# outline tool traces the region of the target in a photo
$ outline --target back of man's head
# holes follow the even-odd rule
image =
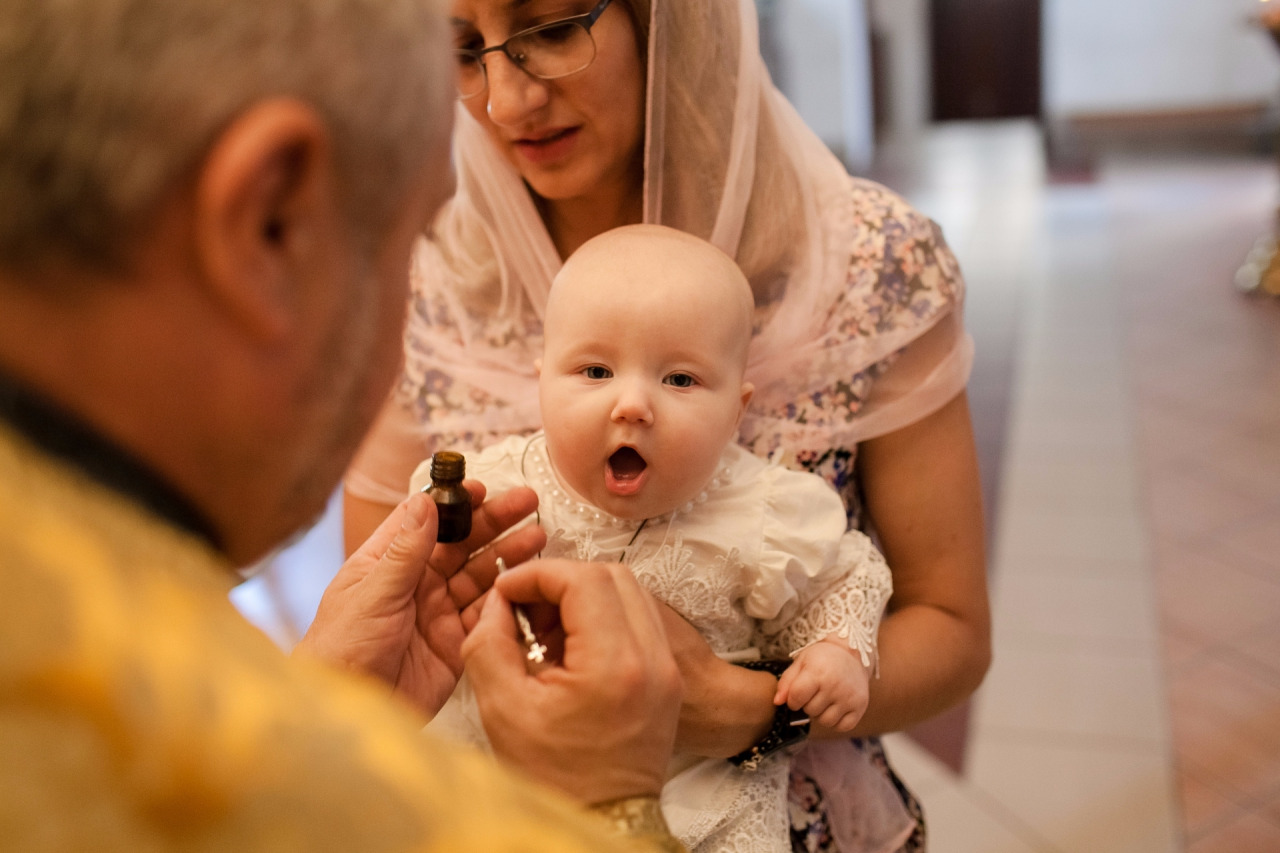
[[[49,263],[106,271],[120,266],[134,234],[149,224],[165,194],[195,169],[208,146],[238,113],[257,100],[274,96],[295,97],[313,106],[330,125],[341,195],[359,232],[372,243],[384,228],[425,151],[446,133],[452,88],[440,84],[450,72],[442,12],[431,0],[3,0],[0,4],[0,269],[32,273]]]

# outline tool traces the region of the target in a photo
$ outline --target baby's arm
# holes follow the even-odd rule
[[[813,724],[841,733],[847,733],[853,729],[866,711],[869,699],[870,671],[858,649],[851,648],[847,640],[833,634],[797,653],[793,662],[781,675],[773,701],[775,705],[786,704],[794,710],[804,709]]]
[[[748,614],[761,618],[760,649],[765,658],[791,656],[793,661],[779,679],[773,703],[807,712],[815,726],[812,736],[837,737],[853,729],[868,708],[870,678],[876,671],[877,634],[881,616],[892,591],[892,576],[883,557],[868,537],[857,530],[847,530],[843,504],[833,490],[816,475],[769,468],[775,486],[765,518],[759,589],[772,591],[749,602],[760,609]],[[770,604],[778,608],[768,614]]]

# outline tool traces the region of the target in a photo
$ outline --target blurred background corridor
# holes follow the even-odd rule
[[[1275,148],[1280,112],[1280,46],[1259,22],[1280,0],[884,0],[759,0],[762,42],[776,80],[811,125],[852,169],[889,185],[939,222],[969,283],[966,319],[978,346],[970,390],[987,500],[996,661],[970,703],[890,742],[890,757],[925,804],[932,853],[1138,853],[1142,851],[1280,851],[1280,296],[1266,293],[1269,262],[1280,294],[1280,266],[1273,258],[1280,176]],[[341,557],[336,503],[315,530],[234,594],[241,608],[285,647],[296,640]]]

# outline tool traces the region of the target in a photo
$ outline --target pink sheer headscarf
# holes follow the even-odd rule
[[[653,0],[649,18],[644,156],[643,219],[702,236],[736,259],[752,283],[757,303],[757,325],[747,374],[757,388],[740,439],[757,450],[843,448],[907,425],[941,406],[964,386],[971,360],[971,345],[959,321],[959,271],[949,270],[956,290],[951,308],[908,322],[852,335],[835,310],[852,287],[875,287],[874,272],[862,283],[851,281],[851,252],[875,225],[859,217],[847,171],[773,86],[759,53],[756,12],[753,0]],[[347,478],[347,489],[356,496],[389,504],[402,498],[412,468],[444,442],[482,444],[502,435],[540,427],[535,360],[541,353],[541,319],[551,283],[562,263],[524,182],[474,119],[459,106],[454,139],[458,190],[415,253],[402,380]],[[789,415],[789,404],[864,371],[903,349],[857,411],[835,411],[801,425]]]

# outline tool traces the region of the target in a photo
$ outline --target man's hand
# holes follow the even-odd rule
[[[656,604],[623,565],[540,559],[498,577],[476,626],[462,647],[484,725],[496,754],[510,764],[584,802],[593,803],[660,792],[673,748],[681,695],[681,679],[668,645]],[[528,605],[540,641],[564,650],[557,663],[530,674],[511,608],[512,601]]]
[[[837,637],[829,637],[803,649],[779,679],[774,701],[776,705],[786,704],[794,710],[804,709],[814,724],[839,733],[851,732],[865,712],[868,704],[870,676],[857,650],[849,647],[847,642]]]
[[[536,494],[528,488],[515,489],[487,502],[482,484],[467,481],[474,505],[472,535],[462,543],[436,544],[437,514],[430,497],[419,493],[408,497],[345,563],[323,595],[313,622],[296,651],[383,679],[428,716],[434,715],[453,691],[462,670],[461,646],[467,630],[478,620],[478,600],[494,581],[498,556],[513,565],[534,556],[545,542],[545,535],[537,525],[528,526],[471,556],[537,508]]]

